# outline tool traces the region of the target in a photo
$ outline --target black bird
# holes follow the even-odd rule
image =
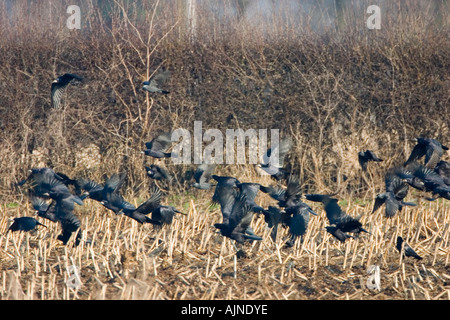
[[[289,233],[291,234],[291,238],[286,242],[287,247],[292,247],[295,243],[296,239],[299,237],[303,238],[306,233],[307,228],[309,223],[310,214],[318,216],[308,205],[302,202],[300,202],[295,205],[287,207],[285,210],[287,216],[283,218],[283,222],[289,227]]]
[[[376,196],[372,213],[376,212],[384,203],[385,205],[385,215],[388,219],[394,217],[397,212],[401,211],[404,206],[416,206],[416,203],[404,202],[403,199],[408,195],[409,185],[398,175],[398,171],[394,170],[395,171],[389,172],[385,175],[385,192],[381,193]]]
[[[292,175],[288,178],[286,190],[280,187],[281,186],[277,186],[261,187],[260,190],[265,193],[266,193],[274,199],[278,201],[278,206],[285,208],[294,205],[300,201],[302,195],[302,191],[299,179]]]
[[[161,205],[152,211],[151,218],[148,222],[156,226],[170,225],[171,224],[176,213],[182,214],[183,215],[187,215],[187,214],[180,211],[174,207],[165,205]]]
[[[446,184],[444,178],[440,175],[434,170],[425,167],[416,163],[411,172],[413,178],[406,176],[405,181],[414,187],[426,192],[431,192],[433,196],[438,195],[438,197],[442,197],[450,201],[450,186]],[[435,200],[434,199],[427,199],[429,200]]]
[[[106,193],[105,199],[100,202],[104,207],[112,211],[117,215],[121,214],[125,212],[132,212],[136,210],[136,207],[132,204],[126,201],[120,193],[116,192]]]
[[[49,219],[53,219],[60,223],[62,230],[62,234],[57,237],[66,245],[72,233],[79,229],[81,224],[79,219],[73,212],[75,207],[75,203],[79,205],[83,205],[83,201],[78,195],[73,195],[65,184],[52,175],[43,175],[38,179],[39,183],[34,189],[36,196],[41,197],[48,197],[53,200],[54,204],[50,204],[50,208],[47,208],[47,213],[52,207]],[[78,245],[81,238],[81,228],[76,239],[75,245]]]
[[[23,231],[27,232],[32,230],[36,228],[38,225],[46,227],[45,225],[39,222],[39,221],[32,217],[20,217],[18,218],[14,218],[14,221],[10,227],[8,228],[7,233],[10,231],[12,232],[19,231]]]
[[[29,170],[29,175],[24,179],[17,183],[17,186],[21,186],[28,182],[33,188],[40,185],[40,184],[48,179],[52,178],[57,180],[68,186],[72,185],[78,188],[78,182],[75,180],[70,178],[66,175],[60,172],[56,172],[50,168],[44,167],[42,168],[33,168]]]
[[[80,76],[75,74],[71,74],[67,73],[63,75],[58,77],[52,82],[51,89],[51,104],[52,108],[59,109],[61,105],[61,100],[62,96],[70,82],[74,80],[82,81],[84,79]]]
[[[35,210],[36,210],[36,214],[40,217],[44,218],[53,222],[57,222],[57,219],[55,215],[55,208],[56,202],[52,200],[50,204],[46,202],[43,198],[35,196],[34,194],[30,193],[29,197],[32,205]]]
[[[46,194],[55,201],[54,214],[56,219],[60,224],[62,229],[62,233],[57,238],[62,241],[65,246],[73,233],[74,232],[79,229],[79,231],[76,237],[75,245],[78,245],[81,238],[81,228],[80,230],[81,223],[77,216],[73,212],[76,204],[83,205],[81,198],[75,195],[71,194],[69,190],[62,187],[62,186],[66,186],[60,182],[54,182],[52,187]]]
[[[264,216],[264,219],[267,224],[268,228],[271,228],[271,231],[270,236],[275,243],[276,239],[279,225],[282,220],[282,216],[284,212],[277,207],[273,206],[269,206],[267,210],[263,210],[262,212]]]
[[[194,176],[196,182],[192,186],[198,189],[207,190],[208,190],[213,186],[210,182],[213,173],[216,166],[215,164],[210,164],[204,163],[200,165],[199,165],[196,170]]]
[[[361,167],[363,171],[366,171],[367,169],[367,163],[370,161],[380,162],[383,161],[383,160],[377,157],[374,152],[370,150],[365,150],[367,151],[362,151],[358,153],[358,160]]]
[[[424,166],[430,169],[434,169],[442,156],[445,150],[450,149],[446,146],[444,146],[437,140],[429,138],[422,138],[417,138],[417,143],[413,149],[408,159],[404,164],[405,167],[408,167],[408,165],[415,162],[425,156]]]
[[[217,182],[214,193],[212,199],[213,203],[218,203],[223,207],[227,202],[229,193],[236,197],[239,191],[238,186],[240,181],[233,177],[212,175],[212,178]]]
[[[148,176],[152,179],[159,180],[157,181],[165,180],[170,181],[172,180],[172,176],[163,168],[157,165],[153,164],[149,165],[151,166],[145,166],[146,172]]]
[[[434,170],[443,180],[446,185],[450,186],[450,162],[444,161],[440,161],[436,166]]]
[[[171,72],[166,70],[166,71],[159,72],[159,73],[152,77],[147,81],[145,81],[144,80],[142,89],[151,93],[157,93],[166,94],[170,93],[169,91],[158,88],[161,86],[162,82],[166,80],[170,76]]]
[[[155,220],[149,218],[147,215],[156,211],[160,207],[161,199],[162,194],[160,188],[154,187],[151,194],[150,198],[144,202],[136,208],[133,206],[125,202],[125,204],[121,210],[125,215],[133,219],[142,224],[145,223],[150,223],[155,224]]]
[[[340,229],[341,231],[345,233],[347,232],[351,233],[358,234],[361,232],[369,233],[367,230],[363,228],[361,223],[358,218],[351,217],[351,216],[345,213],[344,213],[336,224],[336,228]]]
[[[401,236],[398,236],[397,239],[396,248],[399,252],[404,254],[404,256],[408,257],[412,257],[418,260],[422,260],[422,257],[417,254],[412,248],[410,245],[405,242]]]
[[[315,202],[320,202],[324,205],[324,209],[326,213],[326,215],[330,225],[334,225],[338,223],[344,214],[338,204],[338,199],[330,197],[332,196],[330,195],[312,194],[308,194],[304,196],[307,200]]]
[[[344,232],[336,226],[332,225],[333,226],[327,226],[325,227],[327,232],[329,233],[341,242],[343,242],[343,243],[349,238],[354,238],[354,237]]]
[[[247,200],[247,203],[252,206],[252,209],[254,212],[261,213],[264,209],[255,203],[255,199],[258,193],[261,189],[266,190],[266,187],[265,187],[258,183],[254,183],[248,182],[246,183],[238,183],[237,185],[241,193],[245,195]]]
[[[87,193],[88,198],[92,199],[98,202],[101,202],[107,200],[109,194],[114,193],[119,193],[120,190],[125,182],[126,176],[126,171],[121,173],[114,173],[108,178],[106,180],[103,186],[92,180],[89,180],[80,182],[81,188],[83,190]]]
[[[277,180],[281,180],[286,178],[290,174],[287,170],[283,168],[285,159],[286,156],[291,149],[293,144],[291,137],[286,137],[277,144],[268,149],[266,153],[263,157],[263,162],[257,166]]]
[[[171,138],[171,134],[169,131],[168,133],[164,133],[159,135],[148,142],[145,142],[145,148],[143,152],[145,155],[150,156],[156,158],[168,158],[172,156],[171,152],[166,152],[169,147],[171,146],[172,142]]]
[[[235,196],[228,194],[228,202],[232,204],[230,212],[224,212],[222,209],[223,218],[223,222],[214,224],[214,228],[215,227],[220,230],[222,235],[234,240],[239,243],[244,243],[245,240],[262,240],[262,238],[258,236],[253,234],[249,234],[247,231],[250,226],[253,217],[253,213],[252,208],[247,202],[246,196],[242,194]]]
[[[334,236],[341,232],[346,233],[348,232],[358,234],[362,232],[370,233],[367,230],[363,228],[359,218],[355,218],[342,211],[342,210],[338,203],[338,199],[333,198],[329,195],[309,194],[305,196],[307,200],[323,203],[327,218],[331,227],[334,227],[340,230],[340,232],[332,228],[328,231],[334,231]]]

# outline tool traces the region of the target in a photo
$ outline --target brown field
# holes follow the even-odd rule
[[[414,146],[416,137],[427,136],[449,145],[450,101],[450,47],[448,1],[387,1],[383,6],[382,30],[368,30],[365,25],[366,16],[338,6],[331,9],[334,19],[317,31],[310,23],[330,13],[323,7],[299,20],[284,16],[282,6],[270,16],[269,32],[245,18],[248,1],[236,1],[240,9],[232,16],[211,14],[205,7],[198,8],[198,27],[194,39],[188,29],[181,1],[112,1],[102,3],[90,0],[30,3],[5,1],[0,9],[0,149],[0,299],[59,300],[162,300],[388,300],[450,300],[450,204],[448,200],[426,201],[426,194],[411,189],[405,201],[417,202],[417,207],[406,207],[392,219],[385,218],[383,209],[371,214],[375,195],[384,190],[384,174],[392,167],[403,164]],[[79,246],[63,245],[56,239],[61,227],[49,221],[32,233],[5,233],[14,217],[35,215],[25,190],[11,186],[27,176],[27,169],[47,166],[72,176],[102,181],[104,175],[127,171],[124,198],[137,205],[148,199],[151,182],[143,167],[155,161],[141,154],[144,143],[158,132],[179,128],[193,129],[193,121],[202,121],[203,129],[252,128],[278,129],[294,138],[294,147],[288,155],[288,166],[301,182],[305,193],[336,193],[344,212],[360,218],[369,233],[340,244],[324,230],[328,222],[321,204],[307,202],[320,216],[312,217],[304,241],[291,248],[283,247],[289,232],[281,228],[276,242],[272,241],[263,218],[255,215],[252,226],[263,239],[237,248],[212,226],[221,221],[220,207],[210,205],[212,192],[191,189],[193,165],[175,165],[168,161],[162,162],[175,177],[172,185],[164,192],[163,203],[172,205],[189,214],[177,216],[172,225],[157,229],[114,214],[90,199],[74,211],[82,222],[83,240]],[[50,84],[55,77],[68,72],[82,75],[86,80],[67,89],[62,112],[50,109]],[[142,93],[141,84],[159,68],[171,70],[172,76],[166,84],[171,93],[162,97]],[[252,165],[220,165],[215,174],[236,176],[241,182],[274,183],[268,177],[259,175]],[[65,29],[66,7],[76,3],[82,8],[83,24],[80,30]],[[370,163],[368,173],[362,173],[357,162],[357,151],[372,149],[385,161],[379,164]],[[421,261],[402,257],[394,247],[399,234],[423,257]],[[369,266],[380,266],[381,291],[367,288]],[[79,271],[81,286],[77,289],[70,287],[72,265]],[[277,203],[264,194],[258,194],[257,203],[264,207]],[[348,1],[365,12],[366,1]],[[448,151],[442,158],[449,161]]]
[[[354,215],[364,214],[361,222],[372,234],[364,234],[343,244],[334,240],[324,229],[327,221],[320,207],[316,209],[320,216],[312,218],[304,242],[297,242],[295,247],[287,249],[283,245],[287,237],[286,231],[280,232],[276,244],[271,240],[263,218],[255,218],[253,225],[256,234],[263,236],[264,240],[244,245],[245,256],[238,255],[230,240],[224,238],[211,226],[221,219],[219,209],[209,210],[207,200],[190,200],[183,196],[177,203],[186,205],[188,215],[180,217],[170,226],[155,231],[151,225],[140,225],[124,216],[116,216],[89,201],[77,211],[82,222],[85,239],[92,239],[92,244],[83,243],[77,247],[71,245],[63,246],[55,239],[60,231],[58,225],[50,222],[32,234],[16,233],[0,238],[2,278],[0,293],[2,299],[231,299],[417,299],[450,299],[449,235],[448,230],[450,213],[448,203],[420,201],[418,208],[406,210],[393,219],[387,220],[382,211],[370,215],[372,202],[348,202],[347,213]],[[395,248],[396,235],[402,235],[424,259],[418,262],[410,258],[403,259]],[[366,269],[371,265],[379,265],[381,272],[381,290],[369,290],[366,284],[369,277]],[[31,212],[25,203],[16,209],[3,208],[0,232],[4,234],[8,225],[8,217],[23,215],[24,211]],[[77,291],[66,285],[70,275],[68,268],[72,265],[78,266],[82,285]]]

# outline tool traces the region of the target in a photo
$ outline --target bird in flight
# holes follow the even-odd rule
[[[36,228],[36,227],[40,225],[46,227],[45,225],[39,222],[39,221],[32,217],[21,217],[17,218],[14,218],[14,220],[13,224],[9,227],[7,232],[12,231],[12,232],[19,231],[23,231],[27,232],[32,230]]]
[[[361,167],[363,171],[366,171],[367,169],[367,163],[370,161],[379,162],[383,161],[383,160],[377,157],[374,152],[370,150],[365,150],[367,151],[362,151],[358,153],[358,160]]]
[[[81,81],[84,79],[80,76],[75,74],[71,74],[67,73],[63,75],[58,77],[52,82],[51,89],[51,104],[52,108],[59,109],[61,106],[61,99],[66,89],[69,84],[70,83],[75,80]]]
[[[148,80],[143,82],[143,86],[142,89],[151,93],[157,93],[166,94],[170,93],[169,91],[161,89],[160,87],[163,81],[164,81],[169,77],[171,73],[169,73],[171,72],[166,70],[159,73],[152,77]]]

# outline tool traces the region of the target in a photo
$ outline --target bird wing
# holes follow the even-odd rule
[[[363,171],[366,171],[367,169],[367,157],[366,159],[365,155],[358,154],[358,161]]]
[[[33,208],[34,209],[39,212],[45,212],[48,210],[49,206],[49,205],[46,201],[41,198],[34,195],[30,195],[29,197]]]
[[[152,191],[151,197],[137,208],[136,211],[143,214],[147,214],[154,211],[156,208],[160,206],[162,193],[160,189],[156,187],[155,186]]]
[[[227,187],[217,187],[216,185],[216,188],[215,193],[213,197],[213,201],[220,204],[222,214],[223,222],[224,223],[228,223],[231,214],[233,209],[234,204],[236,200],[236,192],[234,189]]]
[[[54,81],[51,86],[51,106],[56,109],[60,108],[61,100],[61,98],[66,88],[71,81],[75,79],[76,80],[82,81],[83,79],[82,77],[74,74],[68,74],[68,73],[58,78],[58,82]]]
[[[286,137],[277,144],[276,144],[267,150],[263,157],[263,164],[267,165],[271,164],[270,165],[275,167],[280,168],[284,166],[284,159],[286,155],[290,150],[291,149],[293,144],[292,139],[291,137]]]
[[[286,194],[286,199],[290,199],[294,198],[301,197],[302,191],[300,183],[298,178],[294,176],[290,175],[292,176],[289,176],[287,185]]]
[[[374,213],[384,204],[386,199],[386,195],[384,194],[378,194],[375,198],[375,200],[373,208],[372,213]]]
[[[203,163],[197,167],[197,169],[194,175],[195,180],[199,183],[201,184],[208,183],[216,166],[215,164],[211,164]]]
[[[167,132],[162,134],[161,134],[154,138],[149,142],[145,143],[147,149],[150,149],[156,151],[165,151],[169,148],[172,143],[172,142],[171,138],[172,134],[171,132]]]
[[[260,189],[260,185],[257,183],[241,183],[238,185],[242,193],[246,195],[248,201],[252,202],[253,201],[254,201]]]
[[[387,193],[387,196],[385,200],[385,207],[386,205],[385,212],[385,216],[389,218],[394,216],[399,210],[400,208],[400,203],[395,197],[392,193]]]
[[[340,220],[343,215],[343,213],[339,205],[338,204],[337,199],[333,198],[329,198],[329,202],[328,200],[324,207],[326,214],[328,220],[330,225],[335,224]]]
[[[423,144],[419,143],[417,144],[416,144],[407,160],[404,164],[405,166],[411,163],[416,161],[425,155],[426,151],[426,146]]]
[[[439,161],[443,154],[443,150],[440,145],[435,144],[437,143],[432,142],[427,145],[425,156],[425,166],[430,169],[434,169]]]
[[[252,221],[253,215],[252,209],[250,205],[246,203],[247,199],[244,194],[240,194],[236,199],[233,205],[229,220],[229,231],[236,233],[244,233]]]
[[[61,99],[64,92],[68,84],[52,83],[51,88],[51,104],[52,108],[59,109],[61,104]]]
[[[162,82],[166,80],[170,77],[171,73],[170,71],[166,70],[167,71],[162,71],[150,78],[149,82],[151,87],[158,87]]]
[[[105,184],[103,188],[103,196],[106,200],[106,196],[109,192],[110,193],[118,192],[125,182],[126,174],[125,172],[118,174],[116,173],[112,174],[110,178],[106,180]]]

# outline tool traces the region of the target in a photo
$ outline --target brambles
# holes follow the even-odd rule
[[[338,243],[326,232],[321,205],[312,207],[320,217],[311,217],[301,245],[298,241],[290,251],[281,250],[281,242],[286,240],[288,230],[279,228],[274,242],[262,219],[255,219],[254,232],[264,238],[244,250],[247,256],[237,260],[237,272],[233,278],[235,249],[210,227],[220,219],[220,208],[209,208],[210,191],[189,189],[193,181],[184,168],[168,164],[167,169],[173,178],[171,204],[189,214],[174,218],[171,228],[161,228],[156,234],[150,225],[142,225],[89,203],[78,209],[83,230],[93,243],[59,248],[53,240],[59,231],[53,224],[37,229],[35,236],[19,233],[0,238],[2,270],[15,270],[15,275],[5,280],[0,292],[2,298],[13,298],[8,286],[21,282],[23,293],[37,299],[148,298],[156,299],[205,298],[331,299],[346,298],[447,298],[449,207],[443,198],[424,203],[419,191],[411,190],[411,199],[418,203],[414,210],[407,207],[386,222],[382,210],[369,215],[376,194],[383,190],[385,169],[403,163],[414,147],[416,137],[427,136],[448,145],[450,114],[448,110],[450,40],[447,25],[432,25],[428,10],[413,10],[414,1],[408,2],[409,15],[383,17],[386,23],[379,32],[355,29],[354,24],[339,24],[339,29],[317,31],[288,24],[275,12],[273,33],[262,32],[246,22],[222,24],[201,15],[197,22],[200,27],[215,23],[215,28],[199,27],[195,42],[185,37],[179,13],[171,6],[155,8],[150,0],[143,9],[120,0],[107,7],[82,7],[87,23],[79,30],[63,31],[36,6],[29,9],[16,4],[14,25],[6,22],[6,10],[1,10],[0,75],[0,120],[2,156],[0,160],[0,195],[5,203],[21,203],[16,208],[0,207],[0,232],[6,231],[8,218],[21,215],[19,210],[27,210],[25,203],[10,185],[32,167],[53,167],[73,177],[85,176],[94,181],[102,181],[102,175],[128,170],[128,179],[123,189],[126,197],[136,208],[150,194],[149,181],[143,163],[142,146],[161,130],[191,127],[194,121],[202,121],[204,128],[278,128],[292,137],[294,145],[285,162],[302,183],[304,193],[339,194],[339,199],[346,200],[345,212],[370,227],[370,233]],[[56,113],[51,109],[48,88],[55,76],[66,72],[83,73],[82,90],[67,91],[64,113]],[[169,95],[149,95],[141,90],[142,82],[151,78],[150,70],[172,70],[167,85]],[[268,185],[270,178],[256,175],[253,166],[217,166],[213,173]],[[360,287],[367,265],[380,264],[383,290],[376,296]],[[400,261],[394,243],[400,233],[423,258],[423,265]],[[83,285],[81,291],[70,291],[62,281],[71,257],[80,270]],[[362,177],[356,152],[372,149],[385,161],[369,167]],[[81,165],[80,154],[90,153],[85,150],[96,150],[91,164]],[[264,197],[259,204],[265,208],[275,203]],[[416,278],[430,280],[416,286]],[[52,6],[65,6],[63,0]]]

